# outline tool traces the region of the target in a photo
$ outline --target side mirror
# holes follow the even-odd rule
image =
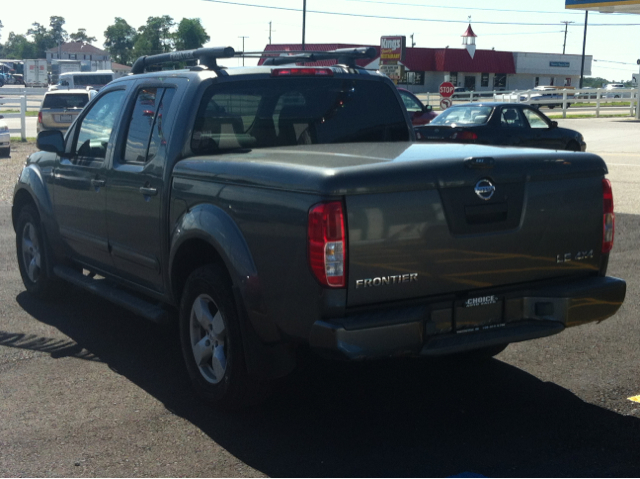
[[[552,121],[551,124],[551,128],[557,128],[558,126],[558,122],[556,121]]]
[[[37,137],[37,148],[43,151],[51,152],[60,155],[64,154],[64,138],[62,132],[55,130],[46,130],[39,133]]]
[[[432,111],[433,109],[432,105],[425,105],[423,109],[424,114],[425,113],[428,113]]]

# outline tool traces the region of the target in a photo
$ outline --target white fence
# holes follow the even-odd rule
[[[556,108],[562,109],[562,115],[565,119],[570,107],[573,114],[592,114],[598,118],[602,113],[619,114],[627,114],[640,120],[640,108],[638,108],[639,88],[617,89],[607,89],[583,88],[584,89],[532,90],[520,91],[466,92],[455,95],[452,99],[454,103],[490,101],[524,103],[539,107]],[[426,104],[439,105],[442,98],[437,92],[416,95]]]
[[[27,139],[26,128],[26,111],[38,111],[42,102],[44,94],[47,90],[46,88],[29,88],[10,86],[6,85],[0,89],[0,111],[10,110],[12,113],[0,113],[5,119],[14,118],[20,118],[20,129],[10,129],[10,133],[19,133],[23,142]]]
[[[0,110],[19,110],[19,113],[2,113],[3,118],[7,118],[20,117],[20,129],[19,129],[22,141],[25,141],[27,137],[26,132],[26,122],[27,100],[27,96],[23,95],[21,96],[15,96],[9,99],[0,97]],[[10,133],[16,131],[10,129]]]

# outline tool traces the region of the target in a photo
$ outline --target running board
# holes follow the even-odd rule
[[[132,312],[137,315],[156,323],[166,324],[169,323],[169,315],[167,311],[159,305],[140,298],[109,284],[103,279],[97,280],[84,275],[73,269],[65,266],[55,266],[54,271],[55,275],[62,279],[99,296]]]

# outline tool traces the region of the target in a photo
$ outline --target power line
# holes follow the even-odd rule
[[[405,6],[428,8],[452,9],[471,10],[503,12],[531,13],[542,14],[553,14],[558,15],[562,14],[573,15],[582,15],[582,12],[561,12],[522,10],[501,9],[474,7],[460,7],[450,6],[434,5],[416,4],[396,2],[390,2],[378,0],[344,0],[355,2],[379,4],[397,6]]]
[[[379,15],[356,14],[350,13],[334,12],[311,10],[306,9],[306,13],[312,13],[326,15],[366,18],[377,19],[410,21],[448,23],[459,23],[468,24],[467,20],[426,19],[411,17],[394,17]],[[303,10],[295,8],[271,6],[234,2],[223,0],[203,0],[213,3],[225,4],[230,5],[256,8],[260,8],[300,13]],[[538,23],[516,22],[503,22],[481,21],[474,21],[474,24],[501,25],[538,26],[552,26],[554,23]],[[590,24],[591,27],[597,26],[610,27],[633,26],[640,26],[640,23],[635,23],[631,24]],[[575,26],[583,26],[585,25],[576,23]]]

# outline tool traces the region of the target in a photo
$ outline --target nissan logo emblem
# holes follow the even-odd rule
[[[474,190],[477,196],[483,200],[490,200],[494,194],[496,189],[494,185],[487,179],[482,179],[476,183]]]

